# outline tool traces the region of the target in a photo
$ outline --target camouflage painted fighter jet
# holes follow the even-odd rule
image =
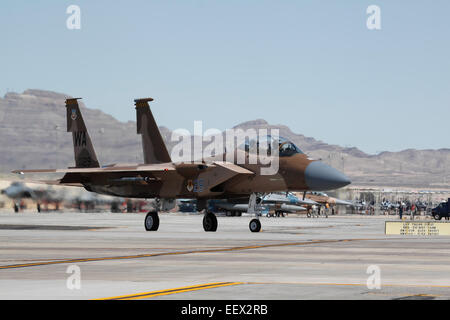
[[[322,205],[326,205],[327,203],[332,206],[337,205],[341,205],[352,206],[353,204],[354,203],[348,201],[328,196],[327,194],[323,192],[313,191],[311,192],[306,192],[306,194],[305,195],[297,194],[301,199],[302,196],[304,200],[309,199],[314,201]]]
[[[329,190],[339,188],[350,184],[350,180],[343,174],[322,162],[310,159],[290,141],[280,139],[276,146],[279,150],[279,171],[272,175],[261,175],[262,161],[255,164],[238,164],[238,159],[248,157],[248,151],[237,149],[230,151],[235,161],[220,161],[208,159],[186,162],[172,162],[148,104],[153,98],[135,99],[137,119],[137,133],[142,135],[144,158],[144,164],[113,164],[100,167],[99,163],[80,111],[77,98],[66,99],[67,123],[67,131],[72,133],[75,157],[75,167],[64,169],[19,170],[13,171],[15,173],[65,173],[61,179],[54,181],[41,181],[50,184],[65,185],[83,187],[87,190],[97,193],[129,198],[154,198],[173,202],[176,198],[197,199],[197,211],[206,211],[203,220],[204,231],[217,231],[217,219],[213,213],[207,211],[206,203],[208,199],[229,199],[250,196],[249,209],[261,200],[256,196],[262,193],[281,191]],[[147,214],[144,224],[147,231],[156,231],[159,226],[158,210],[152,210]],[[261,225],[257,215],[249,224],[251,232],[260,232]],[[230,155],[226,151],[223,155],[224,160]]]
[[[333,215],[335,211],[335,207],[338,205],[349,206],[353,206],[355,205],[351,202],[332,197],[323,192],[315,191],[299,193],[297,193],[296,196],[301,199],[306,200],[308,199],[316,202],[319,206],[319,213],[320,211],[320,206],[326,207],[328,205],[331,209]],[[308,217],[312,216],[311,215],[311,211],[309,210],[313,208],[311,205],[305,205],[308,210]],[[324,215],[327,215],[326,210]]]

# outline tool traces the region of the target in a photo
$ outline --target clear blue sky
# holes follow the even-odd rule
[[[31,88],[50,90],[83,97],[88,107],[101,109],[122,121],[135,119],[132,99],[150,96],[156,99],[153,108],[158,123],[172,129],[185,128],[193,131],[193,120],[204,120],[204,128],[226,129],[246,120],[262,118],[274,124],[285,124],[295,132],[334,144],[357,147],[369,153],[385,150],[396,151],[408,148],[433,149],[450,147],[450,2],[446,0],[420,1],[341,0],[329,1],[240,1],[236,0],[208,1],[113,1],[38,1],[21,0],[0,2],[0,95],[4,94],[8,88],[18,92]],[[371,31],[366,28],[366,8],[373,3],[381,8],[381,31]],[[81,7],[81,30],[67,30],[66,25],[66,9],[71,3]]]

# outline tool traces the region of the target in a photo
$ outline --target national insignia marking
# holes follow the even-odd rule
[[[187,189],[190,193],[192,191],[194,187],[193,182],[192,180],[188,180],[187,185]]]

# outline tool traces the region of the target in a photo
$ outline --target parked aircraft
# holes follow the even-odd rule
[[[327,194],[323,192],[313,191],[311,192],[307,192],[304,196],[304,199],[309,199],[314,201],[322,205],[326,205],[327,203],[332,206],[337,205],[341,205],[352,206],[353,204],[352,202],[328,196]],[[302,197],[303,197],[303,195],[301,194],[297,194],[297,196]]]
[[[1,191],[1,194],[5,195],[9,198],[13,200],[14,204],[14,211],[19,212],[21,208],[20,204],[22,199],[31,199],[36,202],[37,211],[40,212],[42,203],[46,206],[50,203],[54,203],[57,210],[63,198],[63,194],[61,192],[57,192],[51,188],[32,188],[28,186],[21,182],[12,182],[11,185]]]

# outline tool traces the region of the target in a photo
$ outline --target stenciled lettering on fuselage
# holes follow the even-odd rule
[[[194,185],[193,190],[195,192],[203,192],[204,185],[203,184],[203,179],[197,179],[193,181]]]
[[[87,142],[86,137],[86,131],[78,131],[74,132],[74,143],[75,147],[86,147]]]
[[[186,187],[189,192],[192,192],[194,187],[193,181],[192,180],[188,180],[187,185]]]
[[[189,192],[203,192],[204,186],[204,184],[203,179],[197,179],[195,180],[188,180],[187,183],[186,187]]]

